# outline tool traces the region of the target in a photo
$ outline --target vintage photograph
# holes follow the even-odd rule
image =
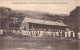
[[[80,50],[80,1],[78,0],[0,0],[0,50]]]

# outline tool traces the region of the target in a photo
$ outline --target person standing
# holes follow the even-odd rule
[[[67,36],[68,32],[66,31],[65,31],[65,37],[69,37]]]
[[[40,35],[41,36],[43,36],[44,32],[41,28]]]
[[[22,31],[21,30],[17,30],[20,32],[18,32],[19,34],[19,38],[22,38],[22,34],[21,36]]]
[[[38,28],[38,37],[40,37],[40,30]]]
[[[75,32],[73,30],[73,37],[75,37]]]
[[[71,30],[69,30],[68,33],[68,37],[71,37]]]
[[[30,28],[28,36],[31,36],[32,32],[32,30]]]
[[[3,34],[3,30],[1,28],[0,33],[1,34]]]
[[[26,36],[28,36],[28,30],[26,30]]]
[[[71,38],[73,38],[73,31],[71,31]]]

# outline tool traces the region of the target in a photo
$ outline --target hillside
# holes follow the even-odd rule
[[[34,18],[45,20],[52,20],[50,21],[55,20],[60,20],[58,19],[63,20],[65,20],[63,19],[69,15],[65,14],[58,14],[60,15],[56,14],[55,14],[47,12],[35,11],[23,10],[13,10],[18,13],[21,12],[23,13],[25,17]]]

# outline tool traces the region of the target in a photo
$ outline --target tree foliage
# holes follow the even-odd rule
[[[12,10],[9,8],[4,7],[0,7],[0,29],[19,29],[20,26],[23,19],[24,19],[24,15],[20,12],[18,12],[18,13],[13,10]]]

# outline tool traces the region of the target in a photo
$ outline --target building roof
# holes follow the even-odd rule
[[[50,25],[59,26],[68,26],[66,25],[62,22],[49,21],[42,20],[38,19],[26,18],[25,18],[22,23],[27,23],[27,22],[40,24],[46,25]]]

